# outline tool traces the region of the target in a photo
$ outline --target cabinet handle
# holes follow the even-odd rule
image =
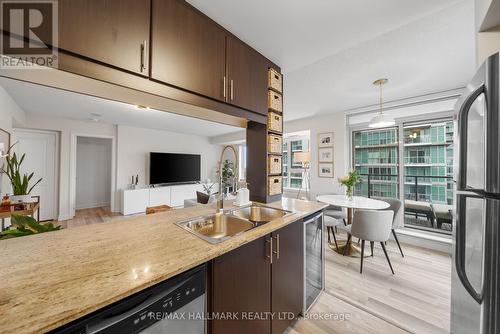
[[[234,98],[234,82],[231,78],[230,83],[230,96],[231,102]]]
[[[146,54],[146,50],[147,42],[145,39],[141,45],[141,59],[140,68],[140,72],[142,72],[146,70],[146,60],[145,62]]]
[[[269,243],[270,245],[270,249],[269,254],[271,255],[267,255],[266,258],[270,259],[270,264],[274,263],[273,262],[273,242],[272,237],[268,239],[266,239],[266,243]]]
[[[276,239],[276,251],[272,252],[275,254],[276,254],[276,258],[279,259],[280,257],[280,237],[278,233],[274,238]]]
[[[227,94],[226,93],[226,76],[224,76],[223,79],[223,97],[226,101]]]

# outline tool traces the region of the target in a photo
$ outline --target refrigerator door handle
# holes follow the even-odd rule
[[[455,228],[455,233],[456,237],[455,244],[455,261],[456,271],[460,280],[467,291],[474,299],[479,304],[481,304],[483,300],[483,294],[482,287],[479,293],[475,290],[468,278],[465,268],[465,254],[466,236],[465,201],[466,197],[458,195],[457,198],[457,214]]]
[[[485,93],[485,85],[483,84],[475,89],[465,100],[462,105],[460,109],[458,118],[459,138],[459,155],[458,162],[459,170],[457,184],[457,190],[467,190],[467,148],[468,122],[468,115],[471,108],[476,99],[483,93]]]

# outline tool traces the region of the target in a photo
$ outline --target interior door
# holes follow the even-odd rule
[[[152,21],[152,52],[151,77],[156,80],[182,88],[186,90],[222,101],[226,99],[225,60],[225,31],[214,22],[182,0],[153,0]]]
[[[33,189],[31,195],[36,196],[40,196],[40,221],[57,219],[57,215],[56,162],[57,152],[56,154],[57,138],[56,132],[43,132],[17,129],[13,131],[13,141],[18,143],[12,148],[20,157],[24,152],[26,156],[21,166],[21,173],[29,174],[34,171],[34,175],[31,182],[36,182],[40,177],[43,181]]]
[[[150,26],[150,0],[59,0],[59,47],[64,50],[107,64],[139,74],[149,76],[148,65]]]
[[[272,333],[283,333],[294,320],[302,311],[303,307],[304,268],[303,264],[304,255],[303,238],[303,222],[299,221],[282,228],[272,233],[274,254],[272,268],[272,311],[275,316],[272,322]],[[319,238],[323,237],[320,234]]]
[[[239,107],[244,108],[262,114],[267,115],[268,111],[267,104],[267,93],[268,89],[267,80],[267,76],[269,64],[268,60],[244,43],[235,37],[230,35],[227,39],[227,61],[228,85],[228,102]]]

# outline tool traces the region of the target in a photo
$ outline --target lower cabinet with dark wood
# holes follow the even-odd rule
[[[274,255],[271,272],[272,279],[271,284],[272,297],[271,299],[272,311],[274,315],[272,322],[272,333],[275,334],[284,332],[293,321],[302,311],[304,294],[303,290],[304,286],[304,250],[303,243],[304,241],[302,220],[291,224],[277,231],[272,233]]]
[[[240,333],[247,333],[272,334],[283,333],[286,329],[302,311],[303,299],[303,232],[302,221],[297,221],[261,238],[247,244],[217,258],[212,261],[210,286],[211,290],[209,306],[209,311],[212,319],[209,326],[211,334]]]

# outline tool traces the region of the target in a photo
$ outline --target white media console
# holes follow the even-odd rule
[[[196,198],[196,191],[203,191],[203,186],[200,184],[186,184],[180,185],[160,186],[152,188],[147,188],[124,190],[122,192],[122,214],[125,215],[144,213],[147,207],[162,205],[167,205],[173,207],[182,207],[184,203],[184,200]]]

